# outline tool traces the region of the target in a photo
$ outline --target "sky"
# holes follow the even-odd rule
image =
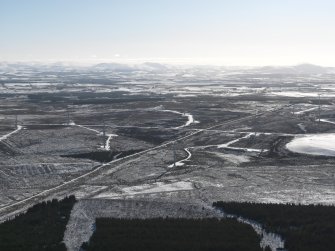
[[[239,65],[290,65],[302,63],[310,63],[328,66],[335,66],[335,0],[330,0],[0,0],[0,61],[41,61],[45,62],[66,61],[86,63],[105,62],[133,62],[152,61],[166,63],[192,64]]]

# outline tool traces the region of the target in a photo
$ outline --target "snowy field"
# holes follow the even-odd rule
[[[241,201],[313,204],[335,204],[335,105],[333,99],[335,91],[332,87],[333,75],[281,75],[251,71],[219,69],[206,70],[198,68],[177,71],[173,69],[158,73],[138,71],[130,72],[115,72],[105,69],[83,73],[76,72],[66,77],[61,74],[51,76],[38,72],[15,76],[9,75],[2,80],[0,106],[0,221],[8,219],[39,201],[75,194],[79,201],[74,207],[64,240],[70,250],[78,250],[81,243],[89,239],[92,232],[95,217],[205,217],[218,216],[211,206],[214,201]]]
[[[335,134],[317,134],[313,135],[310,135],[300,136],[296,138],[289,143],[288,142],[287,147],[290,151],[305,154],[324,156],[335,156]]]

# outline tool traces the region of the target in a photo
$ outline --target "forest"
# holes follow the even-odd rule
[[[335,206],[311,205],[277,204],[246,203],[232,202],[216,202],[212,205],[226,213],[244,217],[262,224],[266,231],[274,232],[282,236],[285,241],[285,248],[291,251],[327,251],[334,250],[335,244]]]
[[[72,208],[76,201],[75,196],[71,196],[59,201],[55,199],[37,204],[28,209],[26,213],[19,215],[13,219],[0,224],[0,251],[66,251],[66,247],[62,241],[67,223],[69,219]]]
[[[98,161],[104,163],[109,162],[115,159],[120,158],[139,152],[141,150],[131,150],[127,151],[123,151],[121,152],[115,151],[98,151],[85,153],[66,155],[61,155],[61,157],[79,158],[88,159],[95,160],[93,161]]]
[[[192,251],[261,251],[260,244],[260,238],[252,228],[251,226],[238,222],[233,219],[174,219],[170,218],[142,219],[132,219],[98,218],[96,221],[96,229],[89,242],[82,245],[82,249],[86,251],[106,251],[110,250],[117,251],[183,251],[187,250]]]

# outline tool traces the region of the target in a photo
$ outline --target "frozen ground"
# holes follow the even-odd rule
[[[335,184],[334,113],[332,75],[314,76],[291,75],[283,76],[242,71],[230,72],[216,70],[193,69],[192,71],[170,72],[145,74],[141,72],[126,73],[103,70],[98,72],[74,73],[66,76],[61,74],[51,77],[40,72],[26,75],[23,80],[20,76],[8,74],[0,86],[0,209],[0,221],[14,216],[39,201],[74,194],[79,200],[72,212],[71,217],[64,240],[70,250],[78,250],[82,242],[90,238],[95,217],[206,217],[219,216],[210,206],[216,200],[314,204],[335,204]],[[318,123],[319,103],[321,104],[321,123]],[[317,91],[328,94],[318,99]],[[21,127],[15,128],[15,115]]]

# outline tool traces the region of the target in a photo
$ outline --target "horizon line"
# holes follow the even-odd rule
[[[202,66],[225,67],[289,67],[303,65],[310,65],[322,67],[327,68],[331,68],[335,67],[335,65],[314,63],[312,62],[301,62],[277,64],[228,64],[216,62],[216,63],[208,61],[207,62],[195,61],[191,61],[190,58],[139,58],[135,59],[82,59],[52,59],[44,60],[40,59],[32,60],[25,59],[17,60],[1,60],[0,58],[0,63],[11,64],[39,64],[43,65],[60,64],[67,64],[75,66],[93,66],[99,64],[113,64],[136,65],[148,63],[155,63],[164,65],[179,66]]]

